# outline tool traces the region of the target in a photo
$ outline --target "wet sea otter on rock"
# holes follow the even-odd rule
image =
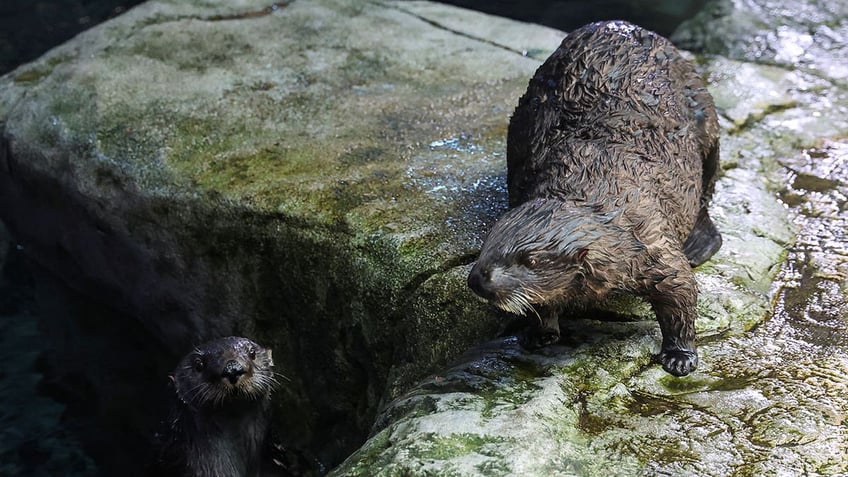
[[[667,39],[624,21],[595,22],[571,33],[536,72],[510,120],[507,153],[510,210],[494,225],[468,278],[469,286],[478,294],[508,312],[539,317],[539,325],[524,341],[530,347],[547,345],[559,339],[558,315],[564,305],[591,306],[613,293],[631,293],[647,299],[659,320],[663,338],[659,359],[665,371],[682,377],[696,369],[698,360],[694,341],[697,289],[692,268],[708,260],[721,246],[721,238],[706,210],[714,188],[719,154],[718,125],[712,99],[694,68]]]

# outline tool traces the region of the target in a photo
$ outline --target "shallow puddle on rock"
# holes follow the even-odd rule
[[[842,472],[848,469],[848,436],[843,425],[848,419],[848,302],[846,286],[848,275],[848,207],[848,143],[828,142],[819,148],[807,150],[782,164],[787,168],[786,189],[780,195],[793,211],[799,231],[797,242],[789,248],[787,260],[775,285],[775,311],[772,317],[746,336],[705,347],[705,354],[712,357],[704,371],[712,376],[747,378],[751,388],[765,399],[749,401],[750,396],[713,392],[714,396],[693,397],[690,401],[707,406],[724,419],[742,419],[744,432],[734,436],[745,456],[776,465],[775,469],[819,473]],[[734,400],[748,401],[749,406],[743,406]],[[743,465],[735,470],[748,469]]]
[[[786,188],[779,195],[793,213],[798,230],[797,242],[788,248],[787,259],[772,292],[775,302],[775,314],[749,332],[732,338],[701,343],[701,365],[697,373],[685,378],[670,378],[653,369],[631,379],[623,398],[626,411],[618,410],[609,399],[589,407],[595,421],[603,424],[593,434],[597,440],[614,449],[619,448],[643,460],[650,475],[843,475],[848,469],[848,306],[846,287],[848,270],[848,142],[828,142],[819,148],[806,150],[783,162]]]
[[[788,171],[788,187],[781,195],[787,203],[792,204],[800,231],[797,242],[789,251],[788,259],[778,282],[779,290],[775,318],[784,318],[799,338],[825,348],[834,347],[844,350],[848,343],[848,301],[845,282],[848,277],[848,198],[848,143],[830,142],[820,148],[808,150],[784,164]]]

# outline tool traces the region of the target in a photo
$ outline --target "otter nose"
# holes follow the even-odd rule
[[[491,277],[489,270],[475,266],[472,269],[468,277],[468,286],[477,294],[485,298],[488,294],[487,291],[487,287],[490,283]]]
[[[238,381],[240,377],[246,373],[246,370],[242,364],[235,360],[231,360],[226,363],[223,372],[223,378],[227,379],[234,386]]]

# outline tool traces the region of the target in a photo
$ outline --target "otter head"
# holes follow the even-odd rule
[[[239,401],[252,401],[267,398],[276,382],[272,369],[273,365],[271,349],[266,349],[248,339],[240,337],[226,337],[203,344],[184,357],[170,377],[181,400],[192,408],[213,408]]]
[[[608,225],[614,214],[601,214],[588,207],[577,207],[552,199],[535,199],[510,210],[495,224],[485,241],[478,259],[468,277],[469,287],[477,294],[503,310],[523,315],[535,305],[554,305],[595,295],[598,288],[587,283],[593,274],[592,259],[598,240],[610,235],[612,227]]]

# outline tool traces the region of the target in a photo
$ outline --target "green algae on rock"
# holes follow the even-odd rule
[[[562,343],[535,354],[522,351],[514,340],[493,342],[468,354],[451,370],[430,378],[414,390],[387,406],[374,428],[374,436],[332,475],[396,475],[400,474],[495,475],[635,475],[654,469],[677,468],[675,462],[702,462],[711,449],[679,448],[678,442],[698,443],[706,437],[688,429],[723,430],[720,419],[707,412],[694,411],[692,404],[674,397],[685,392],[744,388],[744,382],[724,379],[700,372],[685,378],[667,377],[651,361],[651,354],[656,351],[659,333],[653,320],[620,322],[596,321],[592,311],[563,321]],[[715,258],[697,270],[700,289],[698,332],[702,342],[709,343],[720,337],[736,336],[762,321],[771,309],[769,287],[794,233],[785,210],[767,189],[769,182],[754,178],[770,168],[758,163],[745,163],[754,170],[734,166],[721,177],[712,209],[725,238],[725,245]],[[440,448],[447,439],[454,448],[468,448],[464,456],[435,456],[429,449]],[[732,142],[724,154],[737,155],[744,146]],[[705,348],[702,364],[712,360],[711,348]],[[737,445],[723,436],[718,442]],[[650,318],[650,310],[642,310],[643,318]],[[625,312],[641,314],[630,306]],[[710,86],[714,89],[725,87],[721,83]],[[645,391],[645,383],[654,383]]]
[[[469,297],[462,274],[487,226],[504,207],[501,164],[505,126],[515,98],[538,62],[521,52],[552,52],[563,33],[462,11],[470,25],[499,24],[510,34],[453,31],[433,20],[452,17],[458,9],[434,4],[332,0],[273,4],[263,1],[161,1],[149,1],[91,30],[0,79],[0,215],[35,260],[79,290],[133,316],[176,357],[206,339],[235,334],[251,336],[273,347],[280,371],[291,380],[275,397],[279,426],[290,430],[286,444],[315,454],[328,466],[340,461],[364,438],[380,401],[393,398],[434,367],[500,329],[500,318]]]

